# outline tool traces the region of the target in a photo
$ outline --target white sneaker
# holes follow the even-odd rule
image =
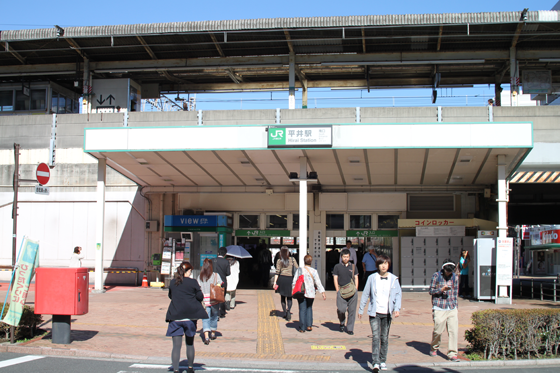
[[[382,362],[381,364],[380,362],[380,370],[387,370],[387,366],[386,363]]]
[[[375,373],[379,372],[380,368],[380,365],[378,364],[374,364],[372,370]]]

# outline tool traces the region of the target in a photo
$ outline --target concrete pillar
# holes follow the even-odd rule
[[[295,55],[294,53],[290,53],[289,58],[289,109],[295,109]]]
[[[307,207],[307,157],[300,157],[300,177],[299,186],[300,190],[299,213],[299,263],[302,267],[304,264],[304,257],[307,253]]]
[[[502,74],[501,74],[495,77],[495,101],[494,105],[497,106],[501,106],[501,91],[502,93],[501,82]]]
[[[498,192],[498,237],[503,238],[507,237],[508,228],[507,227],[507,194],[506,171],[506,164],[505,155],[498,155],[498,178],[497,182]]]
[[[307,109],[308,105],[308,94],[307,85],[307,81],[306,79],[301,82],[302,84],[302,109]]]
[[[517,62],[516,57],[516,48],[511,46],[510,51],[510,98],[511,106],[517,106],[517,102],[519,90],[519,78]]]
[[[96,240],[95,263],[95,284],[94,293],[101,293],[105,292],[103,285],[103,261],[104,239],[105,208],[106,167],[106,158],[98,159],[97,191],[97,206],[96,229]]]
[[[91,96],[89,95],[90,91],[89,92],[90,78],[90,69],[89,60],[88,58],[84,58],[84,63],[83,86],[83,92],[82,109],[82,113],[89,113],[90,102]]]

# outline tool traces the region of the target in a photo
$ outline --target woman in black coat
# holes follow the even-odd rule
[[[172,363],[174,372],[179,373],[179,367],[180,353],[182,345],[182,336],[185,335],[185,340],[187,345],[188,373],[194,373],[193,367],[195,354],[194,343],[194,338],[196,334],[198,319],[207,319],[208,315],[201,302],[204,298],[203,294],[197,281],[191,278],[192,270],[192,265],[187,261],[183,261],[177,269],[174,279],[170,281],[168,296],[171,300],[166,316],[166,320],[169,324],[166,336],[171,336],[173,341],[172,358]]]

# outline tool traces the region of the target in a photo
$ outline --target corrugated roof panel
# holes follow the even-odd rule
[[[293,18],[277,18],[211,21],[181,22],[128,25],[74,27],[66,27],[64,36],[75,38],[107,36],[167,34],[193,32],[273,29],[347,27],[406,25],[459,24],[511,23],[519,22],[521,12],[485,12],[483,13],[465,13],[382,15],[327,17]],[[6,41],[56,38],[56,28],[47,29],[13,30],[3,31],[0,36],[0,40]],[[558,11],[529,11],[527,22],[556,22],[560,19]]]

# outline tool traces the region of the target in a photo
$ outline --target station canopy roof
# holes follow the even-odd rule
[[[82,81],[85,57],[89,59],[93,78],[132,78],[143,85],[152,83],[158,92],[181,92],[275,90],[288,90],[289,54],[295,54],[296,87],[319,88],[349,88],[368,89],[398,87],[456,87],[480,84],[509,83],[510,48],[515,47],[520,70],[551,70],[553,82],[560,82],[560,11],[521,11],[514,12],[462,13],[405,15],[384,15],[211,21],[38,29],[1,31],[0,36],[0,83],[51,80],[81,93],[81,87],[74,87],[74,81]]]
[[[319,127],[333,130],[331,141],[326,148],[297,147],[289,148],[271,147],[270,131],[275,129],[298,130],[303,127],[250,125],[227,126],[85,128],[84,151],[97,158],[106,158],[108,165],[142,186],[171,188],[175,191],[232,190],[246,191],[251,188],[294,187],[298,183],[289,180],[291,171],[300,174],[300,157],[307,157],[307,170],[317,172],[317,183],[323,191],[347,191],[388,190],[393,191],[438,189],[443,190],[478,190],[496,182],[499,156],[503,154],[507,177],[513,173],[532,148],[532,126],[531,122],[517,123],[493,122],[495,123],[367,124],[310,125],[307,128]]]

